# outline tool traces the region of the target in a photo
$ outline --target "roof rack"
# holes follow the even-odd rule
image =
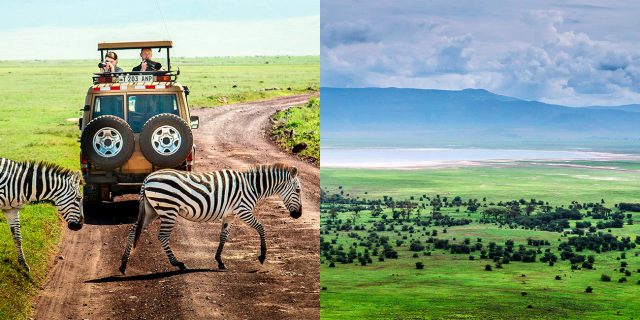
[[[170,56],[170,48],[172,48],[172,41],[168,40],[163,40],[161,41],[146,41],[124,42],[106,42],[98,43],[98,49],[101,53],[101,61],[105,60],[104,59],[104,55],[105,51],[120,49],[121,50],[127,49],[156,48],[166,48],[167,56],[167,67],[169,71],[171,71]]]

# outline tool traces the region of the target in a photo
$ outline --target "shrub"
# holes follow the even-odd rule
[[[588,286],[585,290],[586,293],[591,293],[593,292],[593,288],[590,286]]]
[[[492,269],[491,265],[487,264],[486,266],[485,264],[485,271],[492,271]]]
[[[419,270],[424,268],[424,264],[421,262],[416,262],[416,269],[420,269]]]
[[[626,277],[623,277],[618,280],[619,283],[623,283],[627,281]]]
[[[421,244],[417,241],[412,241],[410,245],[410,251],[423,251],[425,248],[425,246]]]
[[[335,267],[335,263],[333,261],[331,262],[330,262],[329,266],[330,268],[334,268]]]
[[[561,276],[557,275],[555,276],[555,280],[561,280],[562,279]]]
[[[611,281],[611,277],[607,275],[603,274],[601,276],[601,281],[605,282],[609,282]]]

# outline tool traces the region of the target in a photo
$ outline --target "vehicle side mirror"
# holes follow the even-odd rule
[[[190,116],[190,127],[193,129],[198,129],[199,127],[199,116]]]
[[[78,126],[79,130],[82,130],[82,124],[83,118],[81,117],[79,118],[78,119]]]

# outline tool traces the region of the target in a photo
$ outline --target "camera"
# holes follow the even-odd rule
[[[105,68],[107,65],[106,61],[104,62],[102,62],[98,63],[98,67],[101,68]]]
[[[143,62],[146,62],[148,67],[148,69],[152,70],[156,70],[156,71],[161,69],[161,67],[162,67],[160,63],[152,61],[153,60],[145,59],[147,60],[143,60]]]

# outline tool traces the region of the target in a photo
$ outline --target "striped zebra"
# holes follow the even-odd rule
[[[217,249],[215,258],[218,263],[218,268],[222,270],[226,268],[221,258],[221,254],[230,229],[236,217],[249,225],[259,233],[261,244],[259,260],[263,264],[266,256],[266,243],[263,225],[257,220],[252,211],[259,201],[274,194],[278,194],[289,211],[292,218],[299,218],[302,213],[300,190],[300,182],[297,176],[297,168],[280,164],[260,165],[245,171],[224,170],[207,173],[186,172],[168,169],[156,171],[147,177],[142,185],[138,219],[130,230],[119,270],[124,274],[131,249],[137,244],[141,231],[158,217],[161,222],[158,238],[171,264],[183,270],[187,268],[185,264],[176,259],[169,244],[169,239],[178,215],[189,220],[199,222],[223,219],[219,245]]]
[[[17,249],[19,263],[29,272],[29,268],[25,260],[22,248],[22,240],[20,228],[20,210],[25,204],[36,201],[45,202],[52,202],[68,224],[68,228],[75,231],[79,230],[82,226],[84,218],[82,206],[81,177],[79,173],[66,169],[54,164],[28,161],[24,162],[17,162],[0,157],[0,208],[4,213]]]

